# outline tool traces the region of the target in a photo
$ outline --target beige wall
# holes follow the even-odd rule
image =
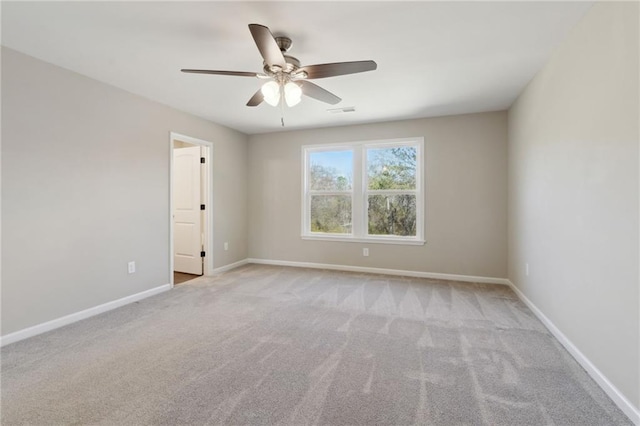
[[[506,277],[506,208],[507,132],[505,111],[459,116],[256,135],[249,137],[249,222],[250,258],[321,263],[491,277]],[[301,240],[301,145],[423,136],[425,141],[426,224],[425,229],[426,246],[413,246]],[[362,247],[369,247],[370,257],[362,257]]]
[[[609,2],[595,5],[509,110],[507,149],[507,113],[500,112],[247,136],[4,48],[2,60],[2,335],[168,283],[169,243],[169,131],[214,142],[214,267],[249,258],[321,263],[491,277],[509,277],[636,407],[640,407],[638,249],[639,245],[638,4]],[[425,140],[425,246],[414,246],[312,241],[300,239],[301,177],[301,145],[423,136]],[[128,276],[125,263],[136,260],[138,272]],[[370,248],[370,257],[362,257],[362,247]],[[229,251],[222,251],[223,241],[229,241]]]
[[[638,36],[638,3],[596,3],[529,85],[509,111],[509,278],[636,407],[640,407],[639,308],[638,244],[639,221]],[[524,274],[526,262],[530,267],[529,275]]]
[[[247,137],[240,133],[172,109],[3,47],[2,63],[2,335],[169,283],[169,131],[213,142],[214,186],[213,190],[214,226],[214,266],[218,267],[247,258],[246,211]],[[127,275],[127,261],[136,260],[137,273]],[[230,251],[222,251],[222,241],[230,241]]]

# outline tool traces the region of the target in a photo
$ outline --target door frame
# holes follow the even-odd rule
[[[208,276],[213,275],[213,198],[213,146],[213,142],[195,138],[174,132],[170,132],[169,143],[169,209],[168,213],[169,223],[169,274],[171,287],[174,287],[174,235],[173,212],[174,205],[173,196],[173,191],[174,169],[173,159],[174,141],[180,141],[195,145],[204,146],[206,149],[204,155],[205,158],[204,199],[200,201],[206,205],[202,232],[204,235],[205,259],[203,267],[203,275]]]

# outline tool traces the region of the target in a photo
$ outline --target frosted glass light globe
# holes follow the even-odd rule
[[[280,98],[280,87],[277,82],[273,81],[269,81],[262,86],[261,91],[263,95],[265,101],[269,104],[273,106],[277,106],[279,102]]]
[[[297,105],[301,101],[302,91],[298,85],[293,82],[288,82],[284,88],[284,94],[286,103],[290,107]]]

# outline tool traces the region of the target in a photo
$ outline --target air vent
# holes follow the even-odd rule
[[[355,108],[354,106],[350,106],[350,107],[337,108],[331,109],[327,109],[327,112],[336,114],[339,113],[355,112]]]

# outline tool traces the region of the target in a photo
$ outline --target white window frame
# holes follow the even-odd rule
[[[302,146],[302,223],[301,238],[305,240],[311,240],[413,245],[424,245],[424,187],[423,183],[424,163],[423,159],[424,143],[424,137],[408,138],[344,143],[334,144],[308,145]],[[416,146],[416,190],[368,190],[367,155],[367,150],[373,148],[389,148],[398,146]],[[389,195],[415,193],[416,199],[416,236],[377,235],[368,234],[368,195],[373,194]],[[310,179],[310,155],[317,152],[332,151],[347,151],[353,151],[353,178],[351,191],[313,191],[309,189]],[[310,204],[312,195],[345,195],[351,193],[352,198],[352,234],[340,234],[311,232],[310,221]]]

